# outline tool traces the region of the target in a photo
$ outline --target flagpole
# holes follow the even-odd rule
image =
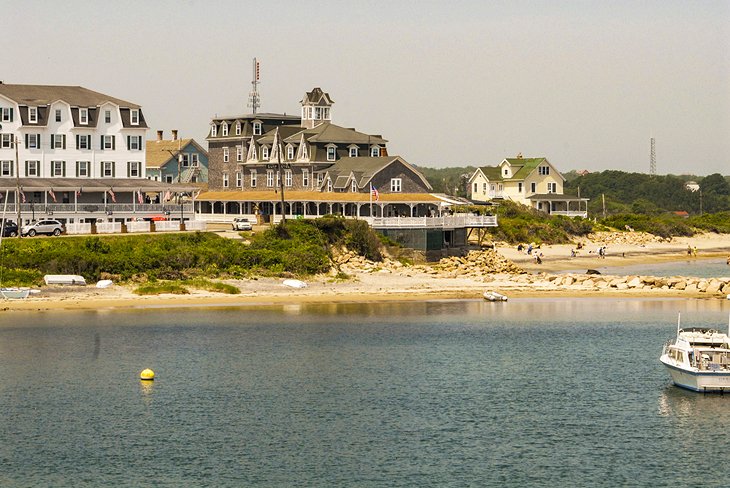
[[[18,147],[19,141],[17,135],[15,138],[15,155],[16,177],[16,196],[15,200],[16,205],[17,215],[18,237],[22,237],[22,232],[20,232],[22,225],[21,219],[20,196],[20,190],[19,167]]]
[[[371,221],[374,219],[373,212],[372,198],[373,190],[372,192],[373,187],[371,182],[369,185],[369,197],[370,213]]]

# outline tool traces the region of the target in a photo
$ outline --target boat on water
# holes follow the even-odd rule
[[[496,302],[497,301],[507,301],[508,297],[499,293],[492,291],[486,291],[483,295],[484,299],[490,301]]]
[[[677,335],[675,339],[665,344],[660,360],[669,371],[673,382],[676,386],[699,392],[721,392],[730,391],[730,336],[716,329],[705,327],[681,328],[678,318]]]

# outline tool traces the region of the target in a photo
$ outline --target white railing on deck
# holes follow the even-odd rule
[[[185,226],[186,230],[191,231],[205,231],[207,228],[207,224],[205,221],[197,220],[192,220],[188,221],[185,221]]]
[[[121,233],[121,222],[96,222],[96,233],[100,234]]]
[[[91,234],[91,223],[69,223],[65,225],[67,235],[72,235]]]
[[[374,217],[376,218],[364,217],[363,219],[368,221],[371,226],[375,228],[456,228],[479,227],[497,227],[497,216],[454,215],[454,216],[434,217]]]
[[[150,222],[146,221],[129,221],[126,223],[127,231],[131,233],[137,232],[150,232]]]
[[[155,230],[159,232],[172,231],[180,231],[180,221],[155,221]]]
[[[551,211],[551,215],[560,215],[570,217],[578,217],[587,218],[587,211]]]

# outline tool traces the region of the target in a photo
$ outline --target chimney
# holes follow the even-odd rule
[[[157,130],[157,140],[158,142],[163,140],[163,130]]]
[[[176,129],[174,129],[170,132],[172,132],[172,139],[173,141],[177,140],[178,136],[178,130]]]

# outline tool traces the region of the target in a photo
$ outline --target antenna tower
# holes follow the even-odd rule
[[[655,177],[656,173],[656,161],[655,142],[655,138],[652,137],[650,140],[650,175]]]
[[[253,114],[257,114],[257,110],[260,106],[260,96],[258,92],[258,85],[260,81],[260,64],[256,57],[253,61],[252,83],[253,89],[249,94],[248,104],[247,106],[251,108]]]

